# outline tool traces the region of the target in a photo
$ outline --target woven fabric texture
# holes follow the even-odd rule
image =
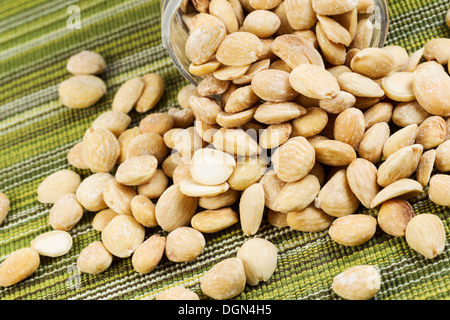
[[[36,188],[44,178],[60,169],[72,169],[85,178],[90,172],[76,169],[68,164],[67,153],[72,146],[81,140],[85,131],[99,114],[110,109],[115,92],[126,79],[152,72],[158,72],[166,82],[165,94],[153,112],[162,112],[177,106],[176,92],[187,83],[177,71],[161,43],[161,24],[160,0],[17,0],[0,2],[0,187],[11,201],[10,213],[0,228],[0,262],[17,249],[29,246],[30,241],[38,235],[51,230],[48,220],[50,206],[39,203],[36,198]],[[404,238],[395,238],[378,230],[371,240],[357,247],[344,247],[331,240],[326,231],[312,233],[300,232],[285,228],[278,229],[270,225],[265,218],[257,235],[272,241],[278,249],[278,265],[270,281],[254,286],[248,286],[236,299],[292,300],[297,299],[340,299],[331,289],[331,282],[335,275],[354,265],[367,264],[378,266],[382,279],[381,287],[374,299],[384,300],[407,299],[450,299],[450,251],[448,247],[450,231],[450,209],[438,206],[428,201],[426,188],[422,195],[410,200],[417,214],[434,213],[444,221],[447,237],[447,247],[443,254],[429,261],[409,248]],[[206,299],[200,289],[200,279],[204,272],[223,259],[235,256],[237,250],[248,237],[244,236],[238,224],[215,234],[206,235],[206,248],[196,260],[185,263],[174,263],[164,258],[150,274],[142,275],[134,271],[130,259],[115,259],[107,271],[98,275],[79,273],[75,265],[80,251],[94,240],[100,240],[100,233],[91,228],[94,213],[86,212],[81,220],[70,232],[73,237],[73,246],[69,253],[59,258],[41,257],[40,267],[32,276],[14,286],[0,289],[0,299],[56,300],[71,299],[151,299],[167,288],[181,285],[194,290],[202,299]],[[437,37],[450,37],[450,31],[445,24],[445,15],[449,6],[448,0],[390,0],[389,4],[390,14],[390,28],[387,43],[402,45],[411,53],[421,47],[427,40]],[[57,91],[58,84],[70,76],[65,67],[68,57],[84,49],[99,52],[107,62],[107,71],[101,76],[107,84],[108,92],[94,107],[78,110],[68,109],[59,102]],[[67,20],[70,16],[66,9],[71,5],[79,6],[81,16],[81,30],[67,29]],[[132,111],[132,126],[137,125],[145,115]],[[166,235],[160,228],[148,228],[146,233]],[[360,212],[376,216],[377,210],[361,210]]]

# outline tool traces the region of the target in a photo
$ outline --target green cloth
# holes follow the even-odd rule
[[[48,220],[50,206],[37,202],[36,189],[44,178],[57,170],[70,168],[85,178],[90,172],[76,169],[67,164],[67,151],[81,139],[85,131],[99,114],[110,109],[115,92],[126,79],[157,71],[166,81],[166,92],[154,112],[164,111],[177,105],[176,93],[187,83],[178,72],[161,44],[160,15],[160,2],[144,0],[66,0],[2,0],[0,6],[0,188],[11,200],[11,210],[0,228],[0,262],[17,249],[29,246],[30,241],[40,234],[51,230]],[[375,298],[381,300],[406,299],[450,299],[450,252],[447,247],[443,254],[429,261],[408,247],[404,238],[395,238],[379,230],[371,240],[357,247],[344,247],[331,240],[326,231],[313,233],[300,232],[285,228],[280,229],[270,226],[265,218],[257,235],[272,241],[278,249],[277,269],[269,281],[252,287],[247,285],[244,292],[235,299],[339,299],[330,289],[333,276],[354,265],[367,264],[378,266],[382,279],[381,287]],[[94,213],[86,212],[81,220],[70,232],[73,237],[73,246],[68,254],[57,258],[41,257],[40,267],[32,276],[14,286],[0,289],[0,299],[130,299],[153,298],[165,289],[176,286],[183,286],[193,290],[203,299],[207,298],[200,291],[200,279],[204,272],[223,259],[235,256],[237,250],[248,237],[244,236],[238,224],[215,234],[206,235],[206,248],[196,260],[185,263],[169,262],[165,256],[151,273],[142,275],[134,271],[130,259],[115,259],[107,271],[98,275],[80,274],[76,268],[76,261],[80,251],[94,240],[100,240],[100,233],[91,228]],[[437,37],[450,37],[450,32],[444,23],[449,4],[448,0],[390,0],[390,30],[387,43],[405,46],[410,53],[424,45],[427,40]],[[70,76],[65,67],[68,57],[84,49],[93,50],[101,54],[107,62],[107,71],[101,75],[107,85],[107,94],[93,107],[81,110],[69,110],[58,101],[57,85]],[[434,213],[444,221],[448,243],[450,223],[450,209],[435,205],[426,198],[426,192],[410,201],[417,214]],[[71,3],[80,6],[82,29],[70,30],[65,26],[70,15],[66,10]],[[132,111],[133,125],[137,125],[145,115]],[[148,228],[146,233],[166,235],[160,228]],[[376,216],[377,210],[359,211]]]

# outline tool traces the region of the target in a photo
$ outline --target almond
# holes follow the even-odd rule
[[[335,97],[339,92],[339,85],[337,81],[328,71],[321,67],[315,65],[301,64],[292,71],[289,78],[291,86],[299,93],[313,99],[322,99]]]
[[[429,188],[428,192],[429,198],[432,202],[438,205],[445,206],[450,206],[450,202],[448,194],[450,187],[450,175],[440,174],[436,174],[430,179],[429,184]]]
[[[301,210],[297,211],[292,211],[288,213],[286,218],[288,226],[293,229],[298,231],[307,232],[316,232],[326,230],[331,224],[334,219],[333,217],[327,214],[322,210],[317,208],[312,205],[310,205],[305,208]]]
[[[381,190],[375,197],[372,201],[370,207],[374,208],[386,201],[393,198],[397,197],[404,200],[407,200],[414,197],[421,193],[423,189],[420,183],[414,180],[405,178],[396,181]]]
[[[198,205],[203,208],[212,210],[221,208],[233,205],[238,199],[241,193],[237,191],[232,189],[229,189],[225,192],[215,196],[205,197],[200,197],[198,200]]]
[[[130,207],[132,214],[136,221],[140,223],[145,227],[154,227],[158,225],[156,220],[155,213],[155,206],[151,200],[146,197],[142,195],[137,195],[133,197],[130,203]]]
[[[138,247],[133,254],[132,259],[132,263],[134,270],[142,274],[147,274],[151,272],[158,264],[162,258],[165,250],[166,238],[158,235],[151,236]]]
[[[317,20],[316,13],[315,15],[315,10],[313,10],[312,0],[286,0],[285,4],[286,6],[286,13],[289,23],[294,30],[304,30],[313,27]]]
[[[421,107],[417,101],[407,102],[397,104],[393,110],[392,115],[392,122],[397,125],[401,127],[405,127],[412,124],[420,125],[424,120],[431,115]]]
[[[432,149],[427,151],[423,153],[419,161],[418,168],[417,166],[416,178],[419,183],[425,188],[428,184],[432,171],[433,171],[436,157],[436,150]]]
[[[334,139],[345,143],[351,146],[355,149],[357,148],[364,135],[365,131],[365,119],[362,111],[356,108],[349,108],[344,111],[338,115],[335,121],[334,126]]]
[[[436,150],[436,156],[435,161],[436,169],[442,172],[449,172],[450,170],[450,144],[449,140],[448,140],[439,145],[439,146]]]
[[[375,296],[380,289],[381,279],[379,272],[373,266],[367,265],[358,265],[360,266],[355,266],[344,271],[333,278],[332,289],[337,295],[344,299],[351,300],[368,300]]]
[[[270,125],[265,129],[261,133],[259,139],[259,144],[262,148],[267,149],[272,149],[278,147],[288,140],[290,135],[292,131],[292,127],[290,123],[284,123],[280,124],[274,124]]]
[[[336,43],[329,40],[325,32],[322,27],[321,22],[318,22],[315,29],[316,33],[317,41],[322,53],[325,60],[329,62],[330,64],[338,66],[344,64],[346,60],[347,54],[345,45],[340,43]]]
[[[258,144],[253,138],[252,136],[245,132],[241,129],[230,129],[222,128],[213,134],[213,144],[216,149],[227,153],[236,155],[241,156],[249,156],[256,155],[261,153],[261,149]]]
[[[126,80],[119,88],[114,96],[112,104],[112,109],[115,111],[119,111],[125,113],[129,113],[135,105],[141,95],[143,91],[145,86],[145,82],[139,77],[133,77],[133,78]]]
[[[163,230],[170,232],[178,227],[187,225],[196,211],[198,200],[199,199],[187,196],[180,192],[180,186],[176,184],[167,188],[158,200],[155,209],[156,220]]]
[[[159,135],[155,133],[147,132],[149,133],[142,133],[133,138],[129,143],[128,147],[126,151],[126,159],[128,159],[136,156],[149,155],[154,156],[158,161],[158,163],[162,163],[168,154],[168,150],[164,142],[164,139]]]
[[[308,175],[297,182],[290,182],[285,185],[280,191],[276,197],[273,205],[274,209],[279,212],[288,213],[294,211],[299,211],[305,208],[312,203],[318,194],[320,189],[320,184],[318,179],[313,175]]]
[[[116,136],[108,130],[100,127],[90,127],[85,133],[83,140],[83,144],[82,157],[83,161],[89,168],[93,172],[108,172],[112,170],[118,160],[120,153],[120,147]]]
[[[231,3],[225,0],[211,0],[209,6],[209,13],[215,16],[221,20],[224,24],[228,33],[238,32],[239,27],[239,23],[236,15]]]
[[[324,0],[312,0],[312,5],[315,12],[322,15],[335,15],[344,13],[356,9],[357,2],[350,0],[345,0],[341,1],[337,0],[328,1]]]
[[[260,238],[253,238],[243,243],[237,252],[236,257],[243,262],[246,277],[246,281],[250,286],[254,286],[262,282],[267,282],[273,274],[277,265],[277,249],[270,241]]]
[[[240,217],[241,224],[242,230],[246,236],[250,236],[255,234],[258,230],[260,226],[263,217],[265,200],[264,199],[264,190],[261,184],[256,183],[249,187],[242,193],[239,205]]]
[[[67,169],[63,169],[55,172],[45,178],[39,185],[37,189],[37,200],[42,203],[54,203],[63,195],[69,193],[75,193],[81,182],[80,176],[76,172]]]
[[[442,117],[438,116],[430,116],[419,125],[418,132],[416,138],[416,143],[422,145],[424,149],[429,149],[437,147],[444,142],[446,134],[447,128],[446,122]]]
[[[410,220],[406,228],[405,237],[407,242],[410,247],[428,259],[432,259],[443,253],[445,248],[446,236],[445,229],[442,221],[438,216],[431,214],[419,214]]]
[[[91,125],[93,127],[99,127],[104,128],[112,132],[116,137],[120,136],[122,132],[126,130],[131,121],[131,117],[125,113],[120,111],[111,110],[105,112],[101,114],[95,119]]]
[[[109,224],[105,227],[101,233],[101,238],[104,245],[108,251],[116,257],[125,258],[130,257],[133,253],[141,244],[144,240],[145,234],[145,228],[130,215],[118,215],[117,217],[113,218]]]
[[[347,168],[346,174],[348,183],[352,191],[355,195],[366,208],[370,208],[371,203],[380,190],[380,188],[377,182],[377,169],[375,165],[371,162],[361,158],[353,160]]]
[[[104,72],[106,68],[106,63],[103,57],[99,54],[95,52],[87,50],[84,50],[80,52],[71,56],[68,60],[66,66],[67,71],[75,75],[83,74],[88,75],[100,74]]]
[[[222,112],[221,108],[215,100],[207,97],[191,96],[190,101],[190,106],[193,111],[195,116],[199,119],[209,124],[215,124],[217,115]]]
[[[207,185],[218,185],[227,181],[236,165],[235,159],[230,155],[222,151],[210,148],[203,149],[200,149],[195,152],[191,160],[190,168],[190,172],[193,178],[198,182]]]
[[[268,161],[263,157],[241,157],[237,159],[237,163],[227,181],[230,188],[238,191],[242,191],[246,189],[253,184],[259,181],[266,171],[268,165]]]
[[[274,13],[270,11],[266,10],[256,10],[249,13],[245,18],[243,24],[244,30],[251,33],[255,35],[259,38],[267,38],[271,36],[276,33],[281,24],[279,17]],[[223,11],[221,14],[223,15]]]
[[[390,103],[384,102],[380,102],[371,107],[364,112],[365,126],[366,130],[373,126],[375,124],[380,122],[384,122],[389,123],[391,119],[393,111],[393,105]]]
[[[415,215],[414,210],[410,203],[404,200],[400,199],[392,199],[385,201],[381,206],[377,218],[378,224],[383,231],[390,235],[397,237],[404,237],[406,228],[409,222]]]
[[[174,127],[174,122],[173,117],[166,113],[153,113],[148,115],[140,121],[139,126],[141,133],[147,133],[149,132],[158,134],[162,136],[168,131]]]
[[[69,164],[78,169],[89,169],[87,165],[84,162],[82,158],[82,151],[83,145],[82,147],[82,142],[79,142],[74,145],[69,151],[67,155],[67,159],[69,163]]]
[[[156,296],[155,300],[199,300],[199,298],[197,294],[189,289],[181,287],[173,287],[175,288],[170,288],[165,290]]]
[[[424,47],[424,51],[423,55],[425,59],[429,61],[436,60],[440,64],[444,65],[448,64],[450,57],[450,39],[444,38],[435,38],[437,39],[432,39],[427,42]]]
[[[213,233],[227,228],[237,223],[239,220],[237,213],[233,209],[229,208],[221,208],[219,209],[214,209],[202,211],[195,214],[192,218],[190,222],[193,228],[203,233]]]
[[[200,280],[200,286],[203,293],[215,300],[227,300],[237,296],[243,292],[246,282],[246,276],[243,261],[237,258],[228,258],[216,264],[204,274]]]
[[[249,85],[238,88],[232,92],[228,98],[224,110],[227,112],[232,113],[236,113],[250,108],[255,105],[259,98],[254,92],[252,86]]]
[[[319,21],[323,30],[327,36],[329,40],[335,43],[339,43],[343,44],[348,47],[351,43],[353,39],[348,30],[339,23],[331,18],[325,15],[317,14],[318,21]]]
[[[81,219],[83,215],[84,211],[82,206],[77,200],[76,195],[72,193],[68,193],[58,198],[58,199],[53,205],[49,213],[49,222],[53,229],[67,231],[72,229]]]
[[[342,74],[337,77],[341,90],[346,91],[352,94],[357,97],[363,97],[378,98],[382,97],[386,94],[381,87],[377,83],[371,79],[360,74],[353,72],[346,72]]]
[[[103,191],[108,181],[115,179],[111,174],[107,173],[96,173],[84,179],[79,186],[76,191],[76,197],[79,202],[86,210],[94,212],[107,208],[107,206],[103,198]]]
[[[104,209],[95,214],[93,221],[92,219],[92,226],[94,230],[99,231],[101,232],[104,228],[112,219],[118,215],[119,214],[113,211],[114,210],[107,208],[109,209]]]
[[[397,151],[405,147],[413,145],[416,139],[418,132],[418,127],[415,123],[399,130],[389,137],[385,143],[383,149],[383,157],[386,159],[391,155]]]
[[[77,268],[82,272],[92,274],[98,274],[103,272],[107,270],[111,264],[113,260],[113,256],[100,241],[94,241],[82,250],[79,255],[77,261]]]
[[[118,142],[120,147],[120,154],[119,158],[117,162],[118,164],[122,163],[126,160],[126,156],[128,148],[132,139],[141,134],[140,128],[137,125],[136,127],[130,128],[122,132],[118,138]]]
[[[306,137],[307,138],[319,134],[326,126],[328,122],[329,118],[327,112],[317,107],[308,107],[304,113],[300,115],[291,122],[292,126],[292,131],[293,135],[298,136]]]
[[[136,112],[142,113],[146,112],[154,108],[160,100],[164,93],[165,87],[165,83],[163,78],[158,74],[154,73],[150,73],[142,76],[141,80],[144,84],[144,87],[135,105]]]
[[[151,180],[151,178],[155,175],[158,165],[157,160],[154,156],[148,155],[143,155],[130,158],[123,162],[117,169],[115,177],[117,182],[130,186],[136,186],[141,185]]]
[[[311,42],[303,38],[303,37],[292,34],[287,34],[276,37],[271,46],[271,51],[278,57],[286,63],[290,68],[294,69],[301,64],[312,64],[317,65],[323,68],[324,64],[323,59],[318,51]]]
[[[395,60],[393,55],[388,51],[381,48],[365,48],[360,51],[352,58],[351,63],[351,67],[352,71],[353,71],[373,79],[378,79],[386,77],[393,72]]]
[[[212,75],[208,75],[202,80],[201,80],[197,87],[198,94],[205,97],[215,95],[219,95],[225,92],[228,88],[230,83],[229,81],[223,80],[218,79]]]
[[[37,251],[31,248],[23,248],[15,251],[4,260],[0,266],[0,286],[7,287],[11,286],[27,278],[35,272],[38,268],[40,264],[40,259],[39,255]]]
[[[205,239],[202,233],[190,227],[180,227],[170,232],[167,236],[165,251],[166,256],[170,261],[177,262],[184,262],[191,261],[197,258],[202,252],[205,246]]]
[[[10,207],[10,201],[6,195],[4,193],[0,192],[0,225],[2,224],[6,217],[9,211]]]
[[[260,39],[255,35],[249,32],[234,32],[226,36],[217,49],[216,56],[217,60],[223,64],[229,66],[246,66],[258,60],[262,53],[263,48]]]
[[[292,87],[290,81],[290,76],[288,72],[272,69],[267,70],[263,70],[253,77],[251,84],[251,86],[255,94],[262,99],[269,102],[284,102],[289,101],[296,97],[299,94]]]
[[[92,75],[75,75],[61,82],[58,88],[58,94],[61,101],[64,106],[75,109],[81,109],[90,107],[100,100],[106,93],[106,85],[103,80],[96,76]]]
[[[254,114],[254,119],[261,123],[268,124],[278,124],[286,122],[295,119],[300,116],[305,114],[307,112],[305,108],[294,102],[282,102],[276,103],[270,102],[266,102],[258,106]]]
[[[354,214],[340,217],[339,217],[333,221],[329,229],[329,234],[332,239],[338,243],[347,246],[357,246],[362,244],[370,240],[374,236],[376,229],[377,224],[377,220],[373,217],[368,215],[362,214]]]
[[[30,242],[30,247],[36,250],[40,255],[44,256],[53,257],[57,257],[62,256],[69,252],[72,246],[72,237],[68,232],[59,230],[55,230],[41,234],[35,238]]]
[[[408,102],[416,100],[415,94],[413,88],[413,81],[414,75],[410,72],[395,72],[383,78],[381,82],[381,87],[385,92],[387,97],[395,101],[404,102]]]

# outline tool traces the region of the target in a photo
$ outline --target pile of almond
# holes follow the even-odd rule
[[[77,264],[80,271],[95,274],[105,271],[116,257],[130,258],[135,271],[147,275],[164,257],[173,262],[192,261],[201,255],[207,243],[204,236],[238,224],[249,239],[238,250],[235,257],[221,261],[204,274],[199,283],[203,294],[214,299],[231,299],[244,291],[246,284],[252,286],[271,277],[277,266],[277,249],[272,243],[256,236],[266,213],[270,224],[278,228],[288,227],[301,232],[327,231],[331,239],[342,246],[361,246],[373,237],[378,227],[390,236],[403,237],[411,248],[430,260],[444,251],[446,238],[443,222],[434,214],[416,214],[409,200],[425,191],[436,205],[450,207],[450,78],[443,66],[450,63],[450,39],[434,39],[410,55],[401,47],[370,48],[374,27],[369,15],[376,9],[373,0],[356,1],[288,0],[195,0],[182,2],[183,19],[190,31],[186,44],[186,54],[192,62],[189,72],[204,79],[197,86],[187,85],[178,92],[179,108],[172,108],[166,113],[151,113],[142,118],[138,126],[130,127],[132,110],[143,113],[153,109],[163,95],[165,81],[155,73],[126,80],[115,94],[111,110],[100,115],[87,130],[82,140],[69,151],[68,161],[74,168],[90,170],[91,174],[83,180],[72,170],[59,170],[42,181],[37,191],[39,202],[51,204],[48,223],[56,230],[37,237],[28,248],[13,253],[0,267],[0,285],[12,285],[31,275],[39,266],[39,254],[54,257],[68,253],[72,244],[69,231],[79,222],[85,211],[96,212],[91,226],[101,233],[101,241],[95,241],[80,252]],[[104,60],[95,53],[85,51],[69,59],[68,70],[75,74],[70,83],[62,82],[60,89],[61,101],[68,107],[78,108],[92,106],[104,93],[95,75],[105,68]],[[380,289],[381,277],[375,266],[352,267],[336,276],[331,287],[336,294],[345,299],[371,299]],[[156,299],[198,299],[196,292],[176,287],[160,293]],[[18,265],[24,270],[13,279],[10,270]],[[358,213],[360,208],[373,209],[369,214]]]

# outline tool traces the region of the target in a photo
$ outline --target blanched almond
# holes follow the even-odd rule
[[[244,30],[253,34],[260,38],[267,38],[271,36],[276,33],[281,24],[279,17],[274,13],[270,11],[266,10],[256,10],[249,13],[245,18],[243,24]]]
[[[350,188],[357,198],[360,200],[361,204],[367,208],[370,208],[370,205],[373,199],[378,193],[381,189],[377,182],[377,169],[375,165],[371,162],[361,158],[359,158],[352,161],[348,167],[346,172],[347,178]]]
[[[376,229],[377,224],[377,220],[373,217],[368,215],[362,214],[354,214],[341,217],[334,220],[329,229],[329,234],[332,239],[340,244],[347,246],[357,246],[362,244],[368,241],[374,236]]]
[[[154,108],[160,100],[164,93],[165,87],[165,83],[163,78],[161,75],[154,73],[150,73],[145,75],[140,79],[144,82],[144,87],[140,96],[136,103],[135,108],[137,112],[142,113],[146,112]]]
[[[259,141],[260,146],[265,149],[270,149],[275,148],[287,141],[292,131],[292,127],[290,123],[283,123],[281,124],[273,124],[269,126],[260,134]]]
[[[312,0],[285,0],[286,9],[286,13],[289,23],[293,29],[298,30],[304,30],[313,27],[317,20],[315,12],[313,9]]]
[[[81,178],[76,172],[67,169],[63,169],[55,172],[46,177],[39,185],[37,189],[37,200],[42,203],[55,203],[62,195],[70,193],[75,193],[81,182]]]
[[[436,169],[442,172],[446,172],[450,171],[450,144],[449,140],[448,140],[439,145],[439,146],[436,150],[436,159],[435,161]]]
[[[205,239],[202,233],[190,227],[179,227],[168,234],[166,239],[165,252],[166,257],[171,261],[176,262],[184,262],[191,261],[197,258],[202,252],[205,246]]]
[[[419,194],[424,190],[420,183],[414,180],[405,178],[396,181],[392,183],[380,191],[375,197],[372,201],[370,207],[374,208],[386,201],[393,198],[397,197],[401,199],[407,200]]]
[[[145,83],[140,77],[133,77],[133,78],[126,80],[119,88],[114,96],[112,104],[112,109],[115,111],[119,111],[125,113],[130,112],[140,97],[144,89]]]
[[[75,75],[61,82],[58,88],[58,94],[62,104],[70,108],[77,109],[81,109],[90,107],[96,103],[106,92],[106,85],[103,80],[96,76],[92,75]]]
[[[436,174],[430,179],[429,183],[429,187],[428,194],[431,201],[438,205],[445,206],[450,206],[450,201],[448,195],[450,188],[450,175],[440,174]]]
[[[208,75],[198,84],[197,88],[198,94],[205,97],[215,95],[219,95],[223,93],[227,90],[230,83],[229,81],[217,79],[214,75]]]
[[[238,158],[235,166],[232,173],[228,179],[227,182],[230,188],[234,190],[241,191],[245,190],[253,184],[259,181],[266,171],[268,164],[268,160],[264,157],[253,156],[251,157],[242,157]]]
[[[336,140],[331,140],[327,139],[313,144],[314,149],[316,154],[316,160],[320,163],[325,165],[334,166],[344,166],[350,164],[356,157],[356,153],[354,149],[349,144]]]
[[[190,222],[193,228],[203,233],[213,233],[227,228],[233,225],[239,221],[239,218],[237,214],[233,209],[229,208],[222,208],[218,209],[212,209],[199,212],[195,214],[192,218]]]
[[[166,132],[174,127],[174,121],[172,117],[166,113],[152,113],[143,118],[140,122],[139,126],[141,133],[155,133],[163,136]]]
[[[295,90],[301,94],[314,99],[334,98],[339,92],[339,85],[334,77],[327,71],[324,68],[314,65],[301,64],[294,69],[291,73],[289,79],[291,85]]]
[[[349,108],[344,111],[338,115],[335,121],[334,126],[334,139],[348,144],[356,149],[364,135],[365,131],[365,119],[362,111],[356,108]]]
[[[287,213],[294,211],[298,211],[303,209],[312,203],[318,194],[320,189],[320,184],[318,179],[313,175],[308,175],[297,182],[290,182],[285,185],[280,191],[276,197],[273,206],[275,211]]]
[[[197,182],[208,185],[218,185],[226,181],[231,175],[236,164],[235,160],[231,155],[215,149],[209,148],[200,149],[195,152],[191,160],[190,168],[190,172],[192,176]]]
[[[321,209],[316,208],[314,205],[310,205],[305,208],[298,211],[294,211],[287,213],[287,222],[288,226],[295,230],[305,232],[316,232],[326,230],[330,226],[334,219],[335,218],[327,214]]]
[[[355,266],[344,271],[333,278],[332,289],[336,294],[345,299],[350,300],[368,300],[375,296],[379,290],[381,285],[381,278],[378,270],[371,265],[358,265],[360,266]]]
[[[448,64],[450,57],[450,39],[444,38],[435,38],[437,39],[432,39],[427,42],[424,47],[424,51],[423,55],[425,59],[429,61],[434,60],[443,65]]]
[[[165,290],[156,296],[155,300],[199,300],[199,298],[197,294],[193,291],[189,289],[181,287],[173,287],[175,288],[170,288]]]
[[[85,133],[83,140],[82,160],[89,168],[93,172],[108,172],[112,170],[118,160],[120,153],[120,147],[117,139],[113,133],[106,129],[99,127],[92,128],[91,126]]]
[[[82,272],[93,274],[98,274],[103,272],[107,270],[111,264],[113,260],[113,256],[106,248],[101,241],[94,241],[82,250],[79,255],[77,261],[77,268]]]
[[[336,96],[332,98],[328,98],[320,100],[319,104],[320,108],[331,114],[338,114],[355,105],[357,99],[353,95],[349,93],[344,91],[340,91]]]
[[[239,205],[239,209],[240,219],[242,230],[246,236],[250,236],[255,234],[258,230],[260,226],[262,219],[264,211],[264,190],[261,184],[256,183],[249,187],[242,193]]]
[[[255,75],[251,82],[251,86],[255,94],[262,99],[269,102],[283,102],[290,101],[298,95],[298,92],[293,89],[290,82],[290,76],[288,72],[272,69],[264,70]]]
[[[222,128],[215,133],[214,132],[213,140],[213,144],[216,149],[221,151],[240,156],[249,156],[256,155],[261,153],[261,149],[258,144],[251,135],[245,132],[241,129],[228,129]]]
[[[68,60],[66,66],[67,71],[75,75],[80,74],[91,74],[89,75],[99,74],[104,72],[106,68],[106,63],[103,57],[99,54],[95,52],[87,50],[84,50],[80,52],[71,56]]]
[[[132,200],[136,194],[133,188],[120,183],[114,179],[112,179],[107,181],[103,190],[103,198],[108,207],[120,214],[127,215],[132,215],[130,204]]]
[[[265,204],[268,208],[274,210],[274,203],[276,198],[278,194],[281,190],[286,184],[286,182],[282,180],[277,176],[276,172],[273,169],[266,172],[259,182],[262,186],[264,190],[264,194]]]
[[[414,124],[420,125],[424,120],[431,115],[421,107],[417,101],[413,101],[411,102],[406,102],[397,104],[394,109],[392,113],[392,122],[397,125],[401,127],[405,127],[409,125]]]
[[[151,200],[146,197],[142,195],[137,195],[133,197],[133,198],[130,204],[130,208],[133,216],[137,222],[141,223],[145,227],[154,227],[158,225],[156,220],[155,213],[155,206]]]
[[[126,150],[126,159],[128,159],[136,156],[149,155],[154,156],[158,161],[158,163],[162,163],[168,154],[168,150],[164,142],[164,139],[158,134],[150,132],[142,133],[131,139],[128,146]]]
[[[10,201],[9,199],[4,193],[0,192],[0,225],[2,224],[6,217],[9,211],[10,207]]]
[[[410,247],[428,259],[432,259],[443,253],[445,248],[446,234],[443,222],[437,215],[431,214],[419,214],[410,220],[406,228],[405,237],[407,242]]]
[[[221,107],[217,103],[215,100],[207,97],[191,96],[190,101],[190,106],[193,111],[195,116],[200,119],[200,120],[210,124],[215,124],[217,115],[222,111]]]
[[[135,186],[143,184],[147,182],[155,175],[156,171],[158,165],[157,160],[154,156],[146,155],[142,155],[144,156],[139,156],[128,159],[120,165],[117,169],[115,177],[118,182],[127,185],[131,186]]]
[[[409,222],[415,215],[414,210],[410,203],[404,200],[398,199],[391,199],[386,201],[381,205],[377,218],[378,224],[382,230],[388,234],[398,237],[404,236],[406,228]]]
[[[295,119],[291,122],[292,126],[292,132],[293,136],[302,136],[308,138],[316,135],[320,133],[326,126],[329,118],[326,112],[320,108],[316,107],[310,107],[305,110],[306,112]]]
[[[278,124],[286,122],[305,114],[307,111],[305,108],[294,102],[282,102],[276,103],[270,102],[266,102],[257,107],[254,114],[254,119],[261,123],[268,124]]]
[[[318,22],[315,27],[318,44],[325,59],[330,63],[337,66],[345,63],[347,55],[346,48],[344,44],[332,42],[327,36],[321,25],[321,22]]]
[[[258,37],[249,32],[235,32],[226,36],[217,49],[216,55],[216,59],[223,64],[229,66],[246,66],[258,60],[262,53],[262,44]]]
[[[375,82],[369,78],[357,73],[353,72],[347,72],[338,76],[339,85],[341,89],[350,93],[357,97],[367,97],[376,98],[383,97],[385,93],[379,85]]]
[[[381,86],[385,92],[387,97],[395,101],[404,102],[414,101],[416,97],[413,88],[413,81],[414,75],[410,72],[395,72],[383,78],[381,82]]]
[[[66,231],[70,230],[79,222],[83,215],[84,211],[82,206],[77,200],[76,195],[72,193],[68,193],[59,197],[57,201],[53,205],[49,213],[49,222],[53,229]]]
[[[421,157],[417,168],[416,177],[417,181],[425,188],[426,185],[428,185],[429,180],[431,176],[432,170],[433,172],[436,156],[436,150],[432,149],[427,151],[423,153]]]
[[[215,196],[205,197],[200,197],[198,200],[198,205],[203,208],[211,210],[219,209],[225,207],[233,205],[238,199],[241,193],[237,191],[232,189],[228,189],[227,191],[221,194]]]
[[[350,0],[341,0],[343,1],[335,0],[331,1],[321,0],[312,0],[312,5],[314,9],[318,14],[327,15],[332,15],[341,14],[356,9],[357,2]]]
[[[112,219],[118,215],[119,214],[115,212],[111,209],[107,208],[100,211],[95,215],[93,220],[92,221],[92,226],[94,230],[99,231],[101,232],[104,228]]]
[[[326,35],[329,40],[335,43],[341,43],[348,47],[351,43],[353,39],[348,30],[336,21],[329,17],[325,15],[317,14],[318,21],[320,21],[321,26]]]
[[[438,116],[430,116],[419,125],[418,132],[416,138],[416,143],[421,144],[425,149],[429,149],[437,147],[444,142],[446,134],[447,128],[446,122],[442,117]]]
[[[375,124],[380,122],[384,122],[389,123],[391,119],[393,110],[393,106],[391,103],[385,102],[380,102],[371,107],[364,112],[365,126],[366,130],[368,129]]]
[[[225,0],[211,0],[209,4],[209,13],[215,16],[221,20],[224,24],[226,28],[228,33],[236,32],[239,28],[239,23],[237,17],[233,8],[230,2]]]
[[[86,210],[94,212],[107,208],[107,206],[103,198],[103,192],[107,182],[114,179],[112,175],[108,173],[96,173],[84,179],[79,186],[76,191],[76,197],[79,202]]]
[[[35,238],[30,242],[30,247],[36,250],[40,255],[44,256],[53,257],[57,257],[62,256],[69,252],[72,247],[72,236],[68,232],[59,230],[55,230],[41,234]]]
[[[4,260],[0,266],[0,286],[4,287],[8,287],[14,285],[19,282],[27,278],[33,274],[38,268],[40,264],[40,259],[39,255],[37,251],[31,248],[23,248],[17,250],[12,253]]]
[[[159,235],[153,235],[141,244],[138,247],[133,254],[132,259],[132,263],[134,270],[142,274],[147,274],[151,272],[158,264],[163,256],[166,242],[165,238]]]
[[[389,75],[394,69],[394,65],[395,61],[393,55],[389,51],[378,48],[364,48],[355,54],[355,55],[351,60],[351,67],[352,71],[356,72],[373,79],[378,79],[383,78]]]
[[[386,159],[391,155],[402,148],[413,145],[416,139],[418,132],[418,127],[415,123],[399,130],[390,136],[386,142],[383,148],[383,157]]]

